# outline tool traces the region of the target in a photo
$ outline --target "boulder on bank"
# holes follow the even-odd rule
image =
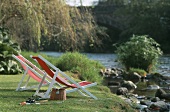
[[[102,69],[100,70],[100,74],[105,77],[116,77],[120,75],[125,71],[119,68],[105,68],[107,69]]]
[[[128,89],[128,91],[132,91],[138,87],[131,81],[126,81],[124,80],[121,85],[121,87],[124,87]]]
[[[170,100],[170,93],[166,93],[163,89],[158,89],[155,94],[155,97],[159,97],[161,99]]]
[[[153,97],[152,99],[151,97],[151,102],[155,102],[160,101],[160,98],[158,97]]]
[[[128,89],[124,87],[121,87],[117,89],[116,94],[119,95],[126,95],[128,93]]]
[[[133,73],[125,73],[124,72],[123,77],[125,80],[129,80],[135,83],[139,82],[141,80],[141,76],[137,73],[135,72],[131,72]]]
[[[145,89],[150,90],[157,90],[161,88],[157,85],[150,85]]]
[[[141,77],[137,72],[133,72],[131,75],[133,79],[140,80],[141,78]]]
[[[150,106],[150,109],[154,111],[165,112],[169,112],[170,108],[169,104],[168,104],[163,101],[159,101],[154,103],[153,102]]]
[[[116,81],[109,81],[108,84],[108,86],[120,86],[120,83]]]

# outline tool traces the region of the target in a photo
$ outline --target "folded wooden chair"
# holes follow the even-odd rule
[[[35,88],[38,88],[40,83],[42,83],[42,86],[46,86],[46,85],[50,84],[50,81],[48,81],[52,78],[49,77],[47,81],[46,77],[46,73],[41,70],[33,64],[28,60],[21,55],[16,56],[14,55],[11,56],[16,59],[18,61],[19,61],[24,71],[24,73],[19,83],[17,89],[16,87],[16,91],[20,91],[27,90]],[[38,82],[38,84],[36,85],[28,86],[28,85],[30,78],[32,78]],[[23,84],[27,74],[28,74],[28,78],[25,83],[26,84]]]
[[[49,86],[47,91],[42,95],[40,96],[45,98],[49,97],[49,95],[53,85],[54,85],[56,81],[57,82],[63,85],[65,89],[66,87],[66,93],[75,92],[73,91],[78,91],[81,95],[86,96],[92,97],[92,98],[96,99],[98,98],[85,89],[86,88],[91,87],[97,85],[96,81],[95,83],[93,83],[85,81],[80,82],[78,83],[76,82],[63,72],[48,61],[41,56],[40,55],[38,56],[32,56],[33,59],[37,59],[36,60],[45,72],[50,76],[51,76],[52,80],[52,81]],[[39,95],[39,91],[37,88],[37,92],[36,95]],[[51,69],[55,70],[55,71],[54,73]],[[40,86],[39,89],[41,86],[40,84]],[[67,89],[70,88],[72,89]],[[69,83],[70,82],[72,83]]]

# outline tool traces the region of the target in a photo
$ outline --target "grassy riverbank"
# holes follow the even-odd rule
[[[59,101],[50,101],[46,102],[42,105],[27,105],[23,106],[19,105],[19,103],[25,101],[34,94],[35,90],[32,90],[20,92],[16,92],[15,90],[22,75],[18,75],[0,75],[0,112],[39,112],[48,112],[46,111],[53,112],[88,112],[136,112],[131,107],[116,95],[109,92],[111,91],[106,87],[101,85],[99,85],[87,89],[100,99],[96,100],[95,100],[82,96],[76,92],[69,94],[67,94],[67,98],[68,99],[63,102]],[[30,84],[35,84],[35,83],[32,79]],[[42,88],[45,89],[47,88]]]

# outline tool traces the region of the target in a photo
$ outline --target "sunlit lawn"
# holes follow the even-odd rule
[[[22,106],[18,103],[25,101],[34,94],[35,90],[30,90],[19,92],[15,91],[16,88],[20,80],[22,75],[0,75],[0,112],[122,112],[126,111],[133,112],[127,103],[122,103],[122,100],[120,99],[115,95],[110,93],[108,89],[109,88],[107,88],[103,86],[97,86],[89,88],[88,90],[100,99],[96,100],[83,96],[82,96],[76,92],[69,94],[67,94],[67,100],[63,101],[48,101],[44,103],[41,105],[34,105],[36,104]],[[30,84],[34,84],[35,83],[32,79]]]

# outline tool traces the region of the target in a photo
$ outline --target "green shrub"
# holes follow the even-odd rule
[[[21,70],[19,68],[18,64],[13,60],[12,55],[13,54],[17,54],[21,52],[19,51],[21,51],[19,46],[18,44],[13,42],[12,40],[11,42],[10,36],[7,29],[0,27],[0,74],[16,74],[20,72]]]
[[[160,46],[156,41],[149,37],[145,35],[141,36],[133,35],[134,36],[129,39],[131,40],[121,45],[117,48],[116,53],[117,53],[119,62],[126,67],[127,70],[132,67],[133,68],[139,68],[144,70],[148,72],[150,72],[156,65],[158,61],[160,55],[161,57],[162,53],[162,52],[160,48],[159,48]]]
[[[103,64],[102,66],[99,62],[92,60],[88,59],[86,56],[77,52],[72,52],[74,53],[68,52],[62,55],[62,56],[58,58],[58,61],[56,66],[62,70],[65,71],[70,71],[79,73],[80,77],[80,79],[84,80],[100,82],[102,78],[101,77],[99,74],[100,69],[103,68]]]

